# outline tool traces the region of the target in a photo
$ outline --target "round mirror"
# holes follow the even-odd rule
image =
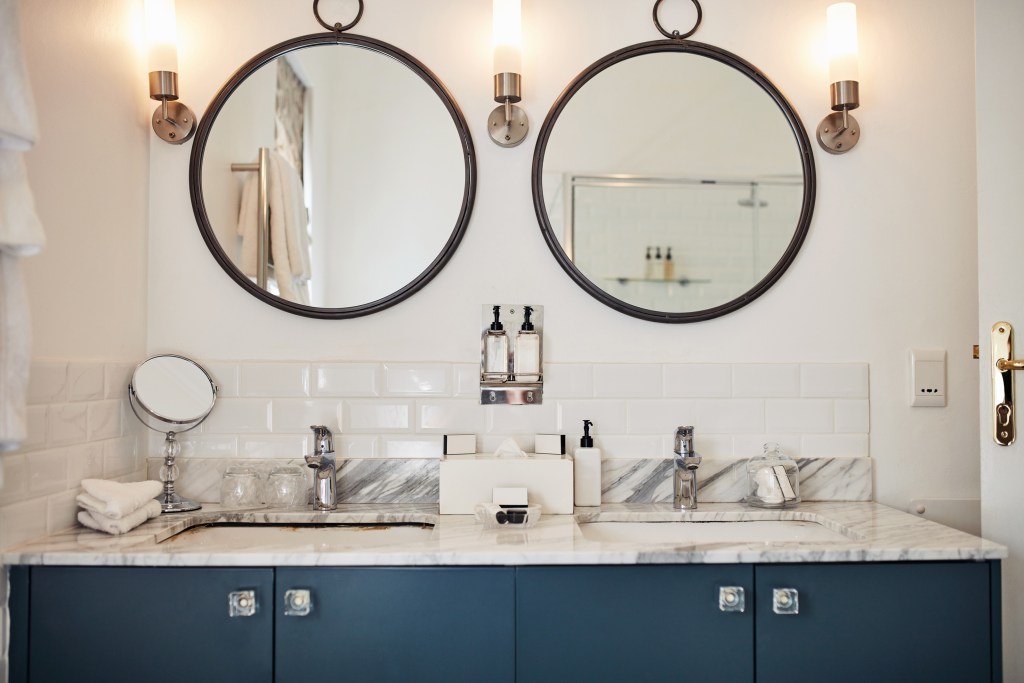
[[[146,360],[135,369],[129,387],[129,394],[137,415],[148,426],[158,431],[184,431],[198,425],[212,410],[216,397],[216,385],[204,369],[192,360],[176,355],[159,355]]]
[[[533,164],[534,204],[546,242],[565,271],[591,295],[619,311],[647,320],[677,323],[704,320],[733,311],[761,295],[789,267],[806,235],[814,203],[815,179],[810,143],[796,112],[766,77],[742,59],[715,47],[688,41],[659,41],[627,47],[596,62],[573,81],[556,102],[540,131]]]
[[[475,192],[475,155],[467,124],[449,92],[425,66],[395,47],[366,37],[330,33],[304,37],[274,46],[246,63],[216,95],[198,129],[190,167],[190,189],[197,223],[214,257],[233,279],[261,300],[293,313],[319,318],[345,318],[369,314],[396,304],[422,288],[451,258],[467,227]]]

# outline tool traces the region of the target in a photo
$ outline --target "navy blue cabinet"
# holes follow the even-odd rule
[[[733,681],[753,681],[754,619],[749,601],[744,611],[721,611],[719,604],[720,587],[741,587],[748,602],[753,591],[753,565],[660,565],[656,566],[523,567],[517,569],[517,610],[516,614],[517,682],[526,683],[549,681]]]
[[[913,563],[890,564],[766,565],[756,566],[756,655],[758,683],[898,681],[970,681],[975,682],[999,680],[999,637],[992,619],[999,614],[998,600],[992,600],[990,577],[990,563]],[[799,612],[789,614],[784,603],[776,614],[775,590],[795,589]]]
[[[278,598],[275,616],[277,683],[306,683],[323,680],[338,681],[481,683],[512,683],[515,679],[515,574],[513,568],[278,568],[277,573]],[[309,591],[310,613],[286,615],[285,593],[290,590]]]
[[[32,567],[29,581],[27,667],[31,683],[66,683],[72,681],[101,681],[108,683],[207,681],[250,683],[272,680],[273,644],[271,605],[259,604],[250,617],[229,617],[229,593],[252,590],[260,601],[273,596],[273,569]]]

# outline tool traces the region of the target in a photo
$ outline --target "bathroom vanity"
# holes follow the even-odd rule
[[[118,672],[137,680],[295,681],[315,679],[366,681],[720,680],[724,681],[1001,680],[999,569],[1007,550],[995,544],[874,503],[809,503],[788,511],[750,510],[736,504],[707,504],[692,512],[673,511],[668,505],[606,505],[564,516],[548,516],[532,529],[486,531],[471,516],[439,516],[431,506],[342,506],[334,513],[208,510],[161,517],[118,539],[76,528],[8,551],[2,558],[11,567],[12,681],[115,680]]]

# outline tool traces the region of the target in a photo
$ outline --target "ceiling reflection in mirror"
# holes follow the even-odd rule
[[[472,144],[461,113],[441,84],[420,64],[394,47],[358,36],[345,36],[341,45],[331,37],[278,45],[243,67],[216,98],[200,128],[192,172],[193,203],[204,238],[219,261],[236,281],[269,303],[289,311],[317,317],[349,317],[373,312],[398,302],[421,287],[449,260],[466,227],[476,181]],[[260,194],[260,149],[265,151],[266,193]],[[261,217],[267,211],[265,252],[260,250]]]
[[[569,274],[595,297],[630,315],[664,322],[685,322],[718,316],[755,298],[781,274],[803,239],[813,202],[813,169],[803,127],[780,94],[766,92],[762,76],[736,57],[703,45],[714,57],[689,51],[702,44],[661,41],[628,49],[595,64],[571,85],[546,120],[534,164],[535,205],[550,247]]]

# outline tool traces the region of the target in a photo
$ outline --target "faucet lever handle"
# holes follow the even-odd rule
[[[325,425],[311,425],[309,429],[313,430],[315,439],[314,448],[314,453],[324,454],[334,452],[332,431]]]

